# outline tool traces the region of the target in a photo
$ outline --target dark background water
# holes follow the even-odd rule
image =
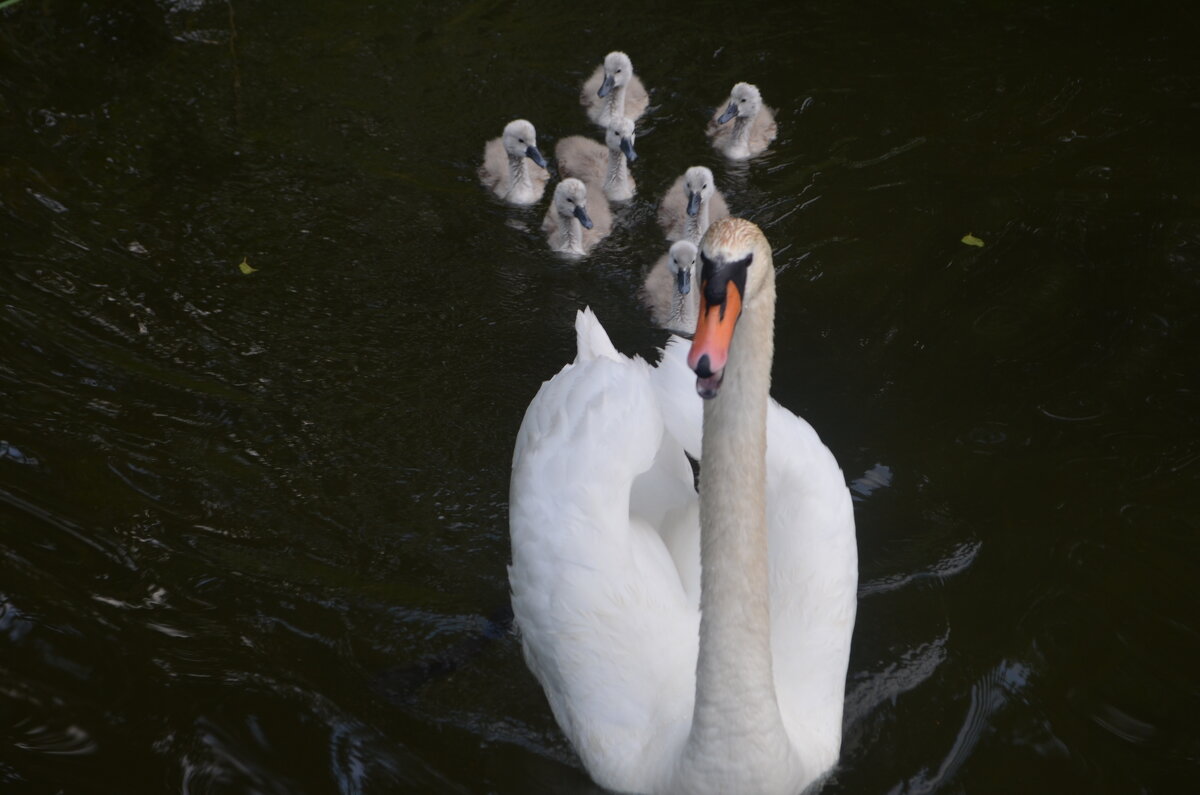
[[[780,267],[775,396],[813,423],[839,459],[855,493],[863,585],[849,673],[842,761],[825,792],[1173,792],[1200,774],[1200,601],[1196,594],[1199,513],[1200,85],[1196,12],[1134,4],[997,2],[580,4],[198,0],[24,0],[0,14],[0,792],[591,792],[506,627],[507,484],[513,436],[536,387],[573,356],[572,315],[591,304],[622,350],[650,355],[663,341],[634,297],[644,271],[666,248],[653,219],[656,198],[688,165],[711,165],[732,209],[765,227]],[[474,177],[484,142],[518,115],[536,123],[543,152],[565,134],[594,133],[577,103],[577,84],[611,48],[627,50],[653,97],[639,130],[638,195],[597,253],[577,263],[549,254],[538,229],[545,205],[515,210],[492,200]],[[781,134],[768,155],[738,168],[713,155],[701,129],[736,80],[756,82],[778,114]]]

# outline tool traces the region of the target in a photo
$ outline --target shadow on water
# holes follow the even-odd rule
[[[646,269],[667,249],[654,219],[661,192],[690,165],[710,166],[733,211],[760,222],[776,247],[780,300],[774,394],[818,429],[841,463],[855,500],[861,567],[860,607],[848,679],[842,759],[824,792],[1178,791],[1198,775],[1197,503],[1200,258],[1200,165],[1194,151],[1200,99],[1190,10],[1016,3],[758,4],[741,7],[733,25],[724,6],[622,4],[556,12],[517,2],[353,3],[145,0],[116,4],[23,0],[0,9],[0,568],[0,789],[6,792],[593,792],[523,662],[507,605],[507,492],[513,437],[535,389],[573,356],[573,311],[591,304],[621,350],[652,356],[663,340],[635,298]],[[517,210],[491,199],[475,179],[483,144],[518,115],[534,121],[544,153],[567,134],[596,134],[578,106],[578,85],[609,49],[625,49],[653,96],[638,132],[637,197],[618,211],[617,232],[577,263],[548,252],[540,229],[545,203]],[[703,124],[735,81],[754,81],[777,112],[781,133],[767,155],[729,165],[706,145]]]

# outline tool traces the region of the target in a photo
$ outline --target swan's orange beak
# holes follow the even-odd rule
[[[696,330],[688,357],[688,365],[697,375],[697,391],[702,398],[709,399],[716,397],[720,388],[733,334],[742,306],[742,295],[737,284],[730,281],[723,300],[720,304],[710,304],[707,295],[707,282],[701,284],[699,314]]]

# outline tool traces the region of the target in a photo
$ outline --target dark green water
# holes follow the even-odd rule
[[[711,165],[732,209],[765,227],[780,267],[775,396],[818,428],[855,490],[862,588],[849,674],[842,760],[825,793],[1182,792],[1200,776],[1200,603],[1194,582],[1200,562],[1200,328],[1200,72],[1194,11],[1019,2],[777,3],[572,4],[161,0],[24,0],[0,13],[0,792],[52,793],[592,792],[505,627],[508,466],[517,425],[537,386],[573,356],[573,312],[591,304],[622,350],[650,354],[663,341],[633,297],[645,269],[666,249],[653,218],[656,198],[688,165]],[[578,264],[550,255],[537,228],[546,204],[520,211],[491,200],[474,178],[484,142],[518,115],[534,120],[545,153],[560,136],[594,132],[577,103],[577,84],[611,48],[627,50],[653,97],[638,134],[638,196],[600,250]],[[736,80],[755,81],[778,112],[781,136],[764,158],[733,168],[708,149],[702,124]]]

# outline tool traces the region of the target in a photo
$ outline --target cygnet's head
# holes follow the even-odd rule
[[[691,241],[681,240],[674,243],[669,250],[667,264],[669,272],[674,276],[676,292],[681,295],[687,295],[691,290],[693,273],[694,273],[698,249]]]
[[[725,217],[713,223],[703,237],[699,249],[700,271],[700,297],[699,314],[692,346],[688,356],[688,365],[697,374],[697,392],[708,400],[717,396],[728,360],[735,327],[743,313],[758,305],[761,295],[773,294],[774,269],[770,247],[760,228],[751,222],[735,217]]]
[[[597,93],[599,97],[605,97],[615,88],[625,86],[633,76],[633,69],[631,61],[625,53],[618,51],[608,53],[604,60],[604,79]]]
[[[702,166],[690,167],[685,173],[684,187],[687,198],[687,207],[686,211],[688,215],[694,217],[699,213],[702,203],[708,200],[715,192],[714,178],[710,169]]]
[[[572,216],[578,219],[585,228],[590,229],[594,226],[587,212],[587,188],[581,180],[574,178],[569,178],[560,182],[555,190],[553,201],[556,212],[561,216],[566,217]]]
[[[742,82],[736,84],[731,92],[727,108],[717,120],[717,124],[723,124],[736,116],[743,118],[752,118],[758,114],[762,106],[761,92],[752,84]]]
[[[635,161],[637,157],[634,147],[635,136],[633,120],[623,117],[616,117],[610,123],[606,132],[606,144],[610,150],[621,150],[629,162]]]
[[[529,121],[522,119],[517,119],[506,125],[503,135],[503,146],[508,154],[515,157],[528,157],[540,166],[544,168],[548,165],[536,145],[536,134],[534,126]]]

